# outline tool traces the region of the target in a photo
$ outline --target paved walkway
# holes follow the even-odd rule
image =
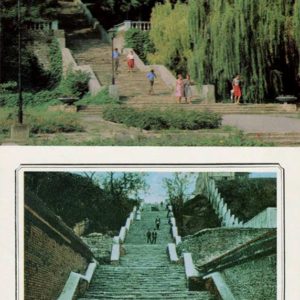
[[[259,133],[288,132],[286,133],[293,132],[300,132],[300,119],[281,116],[252,115],[238,114],[231,114],[227,115],[223,115],[223,125],[227,125],[234,126],[242,130],[247,133]]]

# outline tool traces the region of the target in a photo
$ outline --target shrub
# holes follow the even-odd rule
[[[30,109],[25,111],[24,122],[30,126],[30,133],[34,134],[41,133],[47,133],[70,132],[78,132],[83,131],[83,129],[79,122],[78,116],[74,113],[56,112],[51,112],[45,111],[38,109]],[[0,115],[0,134],[6,134],[10,131],[10,126],[16,122],[17,117],[16,112],[11,109],[2,109]]]
[[[63,78],[57,90],[60,95],[63,96],[71,96],[82,97],[88,90],[88,82],[90,78],[90,75],[86,72],[84,72],[80,70],[74,71],[70,71],[70,69],[67,73],[65,78]]]
[[[180,110],[164,111],[154,110],[138,111],[130,108],[119,106],[111,106],[104,109],[103,116],[105,119],[116,123],[122,123],[128,126],[138,127],[145,130],[155,130],[172,128],[194,130],[208,128],[218,128],[221,124],[221,117],[217,114],[209,112],[192,112]]]
[[[55,87],[61,81],[62,75],[62,56],[59,44],[57,39],[53,37],[53,39],[50,46],[50,60],[49,79],[49,86],[51,87]]]
[[[27,93],[29,92],[22,93],[23,102],[24,106],[30,106],[44,104],[56,101],[59,96],[59,94],[58,90],[42,90],[42,91],[35,93]],[[2,93],[4,94],[0,94],[0,106],[12,107],[16,107],[18,105],[19,97],[18,93]]]
[[[17,86],[17,82],[13,81],[7,81],[9,82],[1,83],[0,86],[0,94],[5,93],[10,93],[14,91],[16,91]]]
[[[26,121],[31,127],[30,132],[34,134],[41,133],[46,133],[69,132],[78,132],[83,131],[83,129],[79,122],[77,115],[75,113],[55,112],[45,112],[41,113],[37,111],[29,111],[28,118]]]
[[[148,31],[143,31],[136,29],[131,29],[125,32],[125,47],[129,48],[133,48],[135,51],[139,56],[146,64],[147,61],[146,57],[148,53],[153,53],[154,51],[154,45],[150,40]]]
[[[89,104],[95,104],[99,105],[104,104],[116,104],[120,102],[110,96],[107,88],[106,88],[102,90],[98,93],[99,94],[93,96],[89,94],[88,94],[81,99],[81,100],[76,103],[79,104],[86,105]]]

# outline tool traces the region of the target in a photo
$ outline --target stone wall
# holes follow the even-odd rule
[[[88,265],[92,260],[93,256],[87,246],[66,225],[37,199],[27,199],[25,206],[25,264],[24,262],[25,270],[25,299],[42,299],[57,299],[61,292],[71,272],[84,273]]]
[[[222,228],[205,229],[192,236],[188,236],[183,239],[182,243],[178,246],[178,250],[182,252],[191,252],[193,256],[194,263],[198,265],[204,264],[235,248],[269,231],[268,229],[237,228],[226,228],[222,227]]]
[[[277,288],[276,280],[276,255],[271,255],[269,256],[263,257],[243,264],[237,265],[231,268],[225,269],[222,273],[228,286],[229,286],[236,299],[250,300],[255,299],[267,300],[268,299],[276,299],[276,286]]]

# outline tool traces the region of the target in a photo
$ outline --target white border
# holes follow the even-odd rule
[[[146,147],[142,148],[132,147],[108,147],[104,148],[92,147],[0,147],[0,205],[1,217],[0,221],[1,249],[0,264],[2,268],[0,281],[3,286],[1,299],[15,299],[14,276],[14,192],[15,171],[20,165],[33,164],[58,164],[124,164],[147,164],[151,163],[158,164],[185,164],[189,170],[188,164],[213,164],[218,163],[223,164],[224,169],[218,168],[218,172],[226,170],[229,165],[242,163],[247,164],[257,164],[263,163],[274,164],[280,164],[285,171],[285,189],[286,243],[286,300],[300,299],[300,288],[298,284],[300,265],[298,257],[299,249],[299,223],[298,219],[300,192],[298,186],[300,167],[300,148],[188,148],[166,148]],[[236,170],[241,171],[243,167],[236,166],[229,171]],[[253,165],[250,170],[257,169]]]

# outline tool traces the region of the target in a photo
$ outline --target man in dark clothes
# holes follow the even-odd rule
[[[147,243],[152,243],[151,235],[152,235],[150,230],[149,228],[146,234],[147,239]]]
[[[160,224],[160,219],[158,216],[155,220],[156,229],[159,230]]]
[[[152,243],[155,244],[156,244],[157,236],[157,232],[155,228],[153,232],[152,230]]]

